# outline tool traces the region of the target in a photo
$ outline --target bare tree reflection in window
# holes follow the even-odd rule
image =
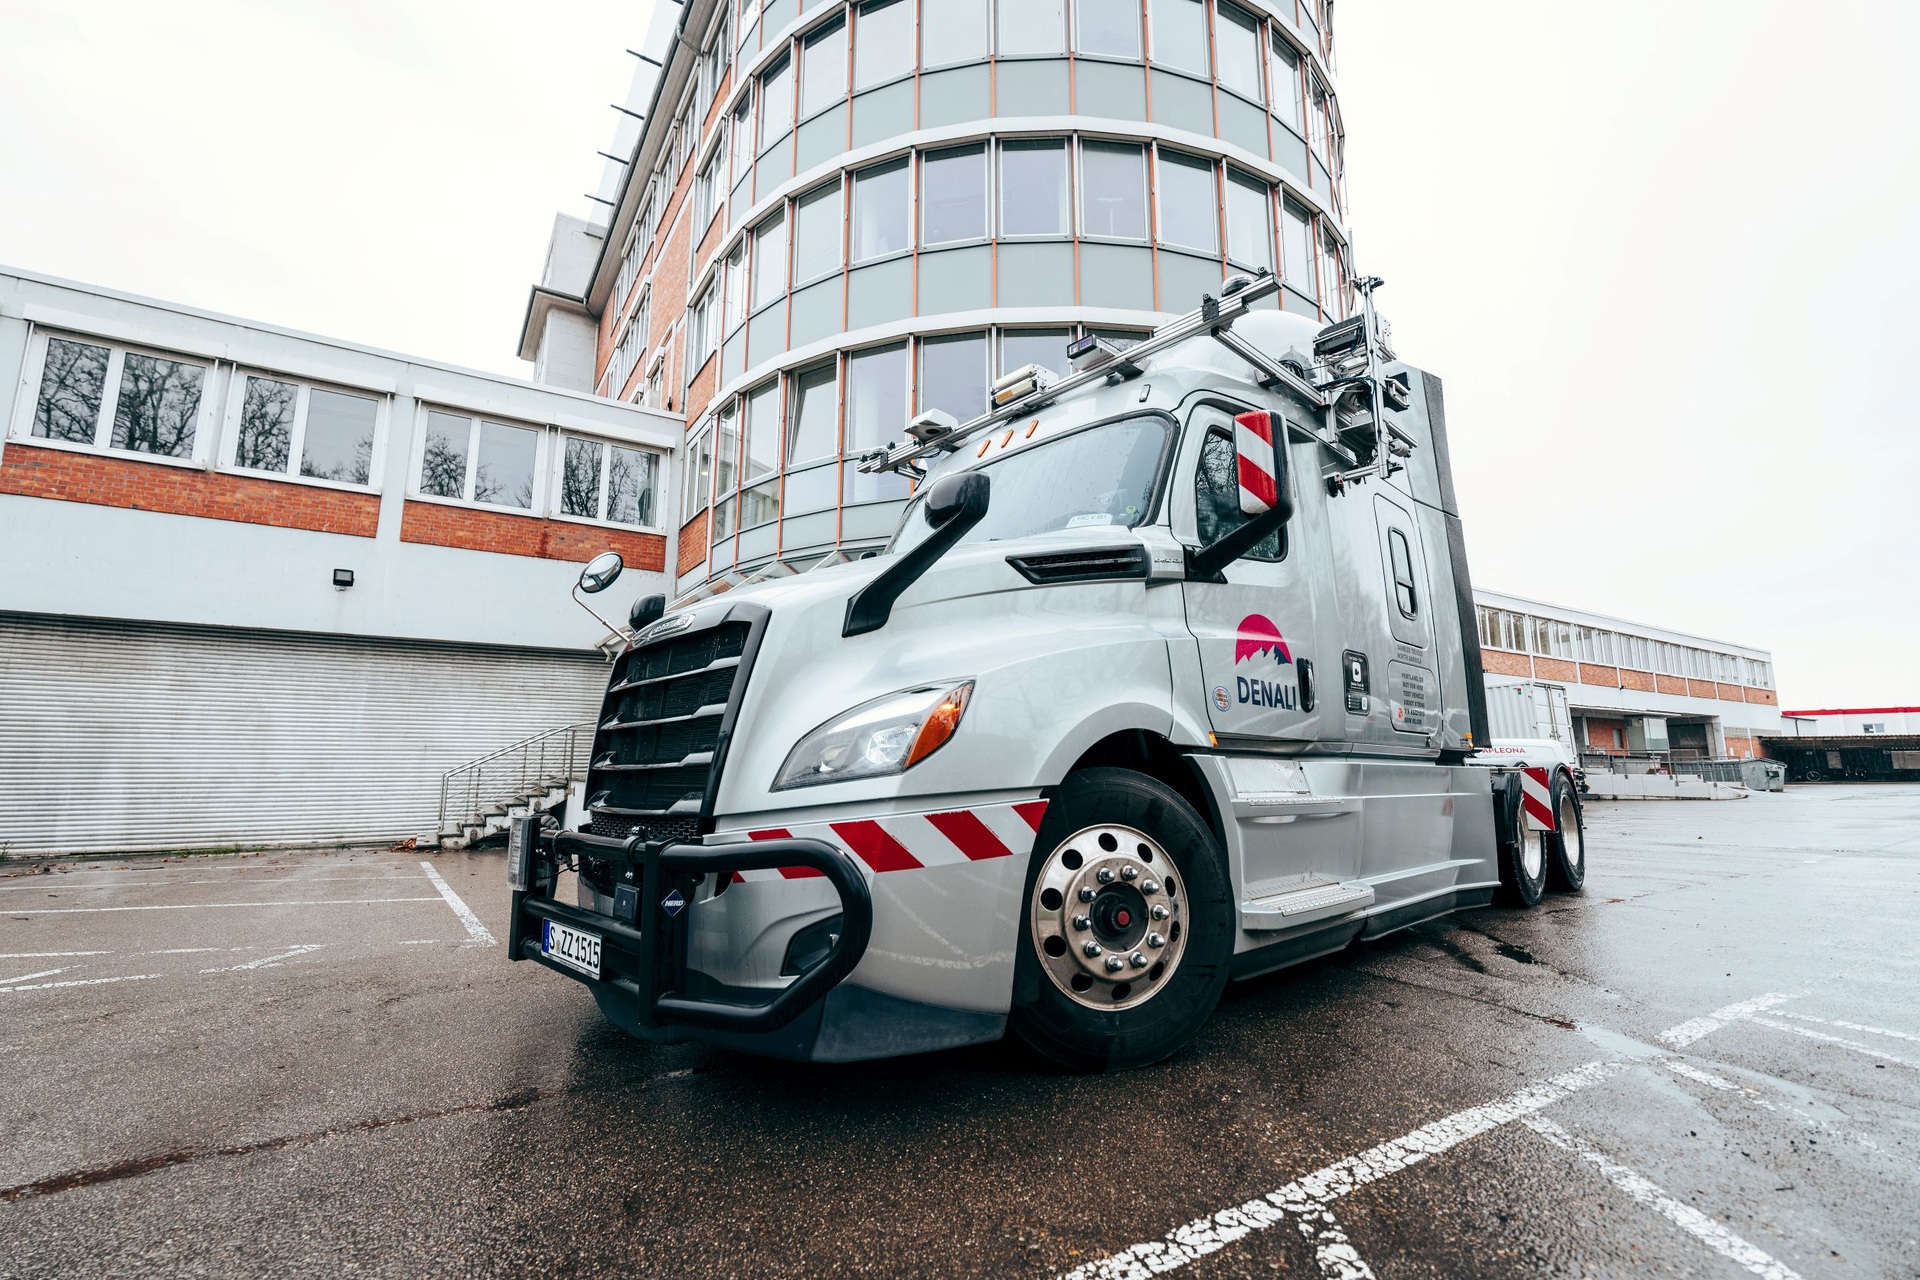
[[[562,511],[568,515],[591,518],[598,517],[599,484],[602,445],[593,441],[569,438],[566,442],[562,478]]]
[[[638,526],[651,526],[654,522],[654,499],[657,482],[657,458],[654,454],[616,447],[612,449],[608,473],[608,493],[606,517],[609,521]]]
[[[50,338],[31,434],[37,437],[87,444],[94,442],[101,409],[109,351],[106,347]]]
[[[438,412],[430,412],[420,474],[420,492],[425,495],[456,499],[465,498],[469,436],[472,422],[466,418]]]
[[[298,389],[295,384],[251,376],[247,381],[233,464],[243,468],[279,472],[287,471]]]
[[[180,458],[191,454],[205,368],[200,366],[130,352],[124,359],[116,405],[111,443],[116,448]]]

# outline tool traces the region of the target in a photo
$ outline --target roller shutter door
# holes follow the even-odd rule
[[[596,717],[607,671],[601,655],[0,614],[0,846],[12,854],[201,848],[253,844],[394,839],[433,831],[442,772],[533,734]]]

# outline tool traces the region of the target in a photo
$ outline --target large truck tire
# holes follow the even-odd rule
[[[1046,1059],[1071,1070],[1088,1072],[1142,1067],[1164,1059],[1188,1043],[1215,1008],[1229,975],[1235,928],[1234,902],[1224,857],[1208,824],[1173,788],[1144,775],[1118,768],[1094,768],[1071,776],[1053,797],[1037,839],[1027,878],[1010,1028]]]
[[[1496,859],[1501,887],[1495,899],[1502,906],[1529,908],[1538,904],[1546,890],[1547,858],[1543,834],[1526,823],[1522,809],[1519,776],[1507,773],[1494,799],[1501,807],[1497,833],[1498,850]]]
[[[1586,870],[1583,815],[1577,788],[1570,774],[1563,769],[1555,772],[1551,792],[1551,799],[1557,830],[1545,836],[1549,887],[1560,892],[1578,892],[1582,890]]]

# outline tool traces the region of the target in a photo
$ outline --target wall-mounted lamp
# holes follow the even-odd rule
[[[353,587],[355,580],[355,572],[350,569],[335,568],[332,572],[332,584],[338,590],[343,590]]]

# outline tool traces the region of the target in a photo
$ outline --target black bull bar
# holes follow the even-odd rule
[[[529,889],[512,893],[509,958],[530,959],[585,983],[614,987],[636,1000],[643,1027],[678,1025],[743,1033],[770,1032],[792,1022],[851,973],[864,954],[872,931],[872,898],[865,876],[850,855],[823,840],[787,838],[717,846],[642,841],[638,836],[620,839],[577,831],[540,836],[529,872]],[[821,873],[838,895],[845,924],[829,951],[768,1000],[754,1001],[702,998],[687,993],[687,945],[697,883],[704,875],[801,866]],[[620,889],[634,888],[630,921],[568,905],[552,898],[559,864],[583,858],[612,863],[620,872]],[[548,959],[541,951],[541,929],[533,921],[552,921],[602,938],[601,978],[597,980]],[[677,893],[681,906],[670,912],[668,902]],[[617,910],[630,900],[616,892]]]

